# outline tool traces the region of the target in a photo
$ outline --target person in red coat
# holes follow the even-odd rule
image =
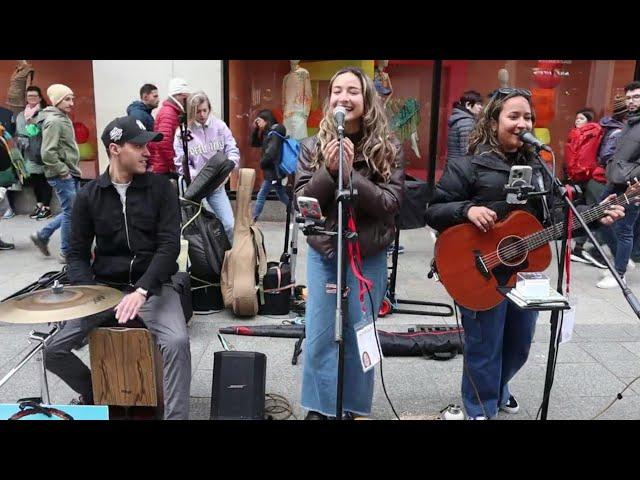
[[[606,179],[604,168],[599,164],[597,159],[603,132],[601,125],[595,121],[595,111],[586,108],[576,112],[575,127],[570,131],[565,148],[565,164],[568,178],[574,185],[579,185],[584,195],[585,200],[588,205],[596,203],[600,198],[605,187]],[[606,269],[606,265],[600,262],[584,249],[588,237],[582,236],[577,238],[571,253],[571,260],[595,266],[602,269]]]
[[[166,175],[177,180],[177,175],[175,171],[174,160],[175,154],[173,146],[173,140],[176,129],[179,127],[180,117],[184,112],[184,103],[191,92],[190,86],[183,78],[174,78],[170,81],[169,88],[169,96],[163,103],[157,114],[154,127],[154,131],[163,134],[163,140],[149,145],[150,155],[148,162],[148,170],[153,173]]]

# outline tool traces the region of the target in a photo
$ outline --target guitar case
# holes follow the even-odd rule
[[[242,316],[255,316],[258,312],[259,302],[264,304],[264,297],[262,282],[267,270],[266,254],[262,232],[256,226],[252,225],[251,198],[255,181],[255,169],[240,169],[237,189],[233,247],[225,253],[221,277],[221,288],[225,306],[232,309],[235,315]]]

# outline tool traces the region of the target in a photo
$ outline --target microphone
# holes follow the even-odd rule
[[[344,124],[346,113],[346,112],[345,108],[341,106],[337,106],[333,111],[333,115],[337,128],[339,134],[343,134],[344,130]]]
[[[538,150],[544,150],[549,152],[553,152],[552,151],[551,147],[543,143],[537,138],[529,131],[522,131],[518,136],[522,142],[534,146]]]

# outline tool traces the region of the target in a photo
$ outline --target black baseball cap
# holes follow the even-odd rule
[[[123,116],[112,120],[105,128],[101,138],[107,150],[110,143],[121,145],[125,143],[131,143],[141,145],[150,142],[156,142],[162,140],[164,134],[157,132],[153,132],[147,131],[143,123],[134,117],[130,116]]]

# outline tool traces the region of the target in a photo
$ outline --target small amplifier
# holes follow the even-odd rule
[[[265,404],[266,366],[266,356],[258,352],[226,351],[219,351],[214,354],[212,397],[210,420],[263,420]]]

